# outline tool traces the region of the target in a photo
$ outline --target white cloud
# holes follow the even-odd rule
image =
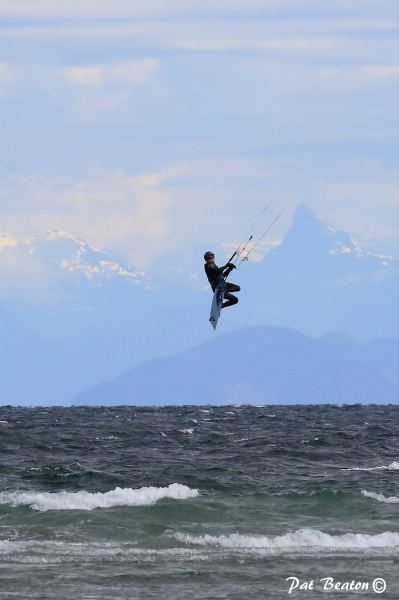
[[[132,61],[106,65],[88,65],[68,67],[64,69],[66,79],[71,83],[78,86],[93,88],[99,88],[109,84],[144,85],[149,81],[157,70],[159,65],[159,61],[155,59],[142,59]]]
[[[397,225],[394,218],[397,213],[392,183],[384,183],[387,174],[370,171],[370,165],[348,163],[346,173],[325,172],[315,180],[312,166],[304,162],[283,164],[275,159],[267,162],[237,156],[232,159],[196,160],[173,163],[157,170],[134,174],[122,170],[106,171],[100,170],[89,178],[66,182],[42,178],[25,178],[17,188],[17,177],[13,181],[14,188],[6,186],[8,200],[24,198],[15,211],[10,207],[0,220],[0,230],[7,230],[14,234],[41,233],[54,229],[65,230],[95,246],[119,255],[134,266],[147,270],[157,261],[167,256],[178,266],[192,263],[193,255],[210,247],[224,256],[246,236],[248,228],[253,224],[255,240],[281,208],[285,207],[285,213],[259,247],[258,259],[267,252],[269,245],[278,241],[290,225],[292,211],[299,202],[306,202],[328,221],[353,235],[359,240],[375,240],[397,234]],[[252,222],[271,199],[272,203],[260,224]],[[358,176],[369,171],[369,178]]]
[[[263,37],[259,35],[252,37],[218,35],[216,36],[188,37],[175,40],[175,47],[187,50],[204,51],[235,51],[239,50],[244,51],[250,50],[265,51],[272,51],[284,53],[291,52],[332,52],[348,50],[349,47],[353,47],[353,41],[348,38],[336,37],[304,37],[290,36],[270,37],[265,33]]]
[[[75,18],[79,17],[104,18],[127,18],[163,15],[195,13],[195,14],[208,13],[217,13],[224,10],[234,11],[241,10],[261,9],[292,4],[292,1],[282,0],[169,0],[166,4],[165,0],[147,0],[143,2],[120,0],[115,0],[111,2],[95,0],[42,0],[2,0],[0,7],[0,16],[11,17],[36,18],[40,17],[55,18]]]
[[[222,217],[222,230],[225,237],[237,224],[238,215],[234,214],[233,201],[228,197],[226,185],[222,188],[224,162],[206,167],[206,161],[198,164],[179,163],[139,175],[132,175],[123,171],[107,171],[90,179],[73,182],[67,186],[59,182],[29,179],[24,181],[16,194],[25,198],[24,205],[0,218],[0,229],[22,233],[36,232],[41,233],[53,229],[66,230],[98,247],[118,253],[134,265],[146,269],[154,261],[168,253],[180,254],[183,247],[189,252],[196,245],[220,238]],[[226,177],[237,177],[231,166],[227,165]]]
[[[20,238],[15,236],[4,234],[6,233],[0,233],[0,253],[4,252],[6,248],[13,248],[17,246],[20,241]]]
[[[0,10],[16,17],[1,25],[7,52],[4,59],[21,63],[16,98],[8,104],[2,130],[8,173],[16,166],[23,173],[41,171],[44,176],[19,185],[11,181],[3,188],[0,229],[34,231],[56,228],[71,230],[99,246],[113,248],[142,266],[180,246],[234,241],[240,236],[247,203],[250,220],[268,195],[281,199],[281,181],[288,180],[288,206],[307,200],[317,208],[330,201],[332,207],[340,194],[337,190],[326,200],[317,197],[316,181],[341,182],[342,171],[356,153],[367,155],[366,166],[386,161],[387,170],[378,180],[393,178],[392,156],[396,94],[392,85],[398,72],[393,53],[396,48],[395,24],[383,0],[377,4],[364,0],[323,2],[248,0],[183,0],[136,2],[130,1],[66,0],[0,0]],[[292,164],[307,162],[297,185],[292,184]],[[0,64],[0,84],[10,78],[10,63]],[[351,224],[357,219],[348,207],[344,216]],[[161,169],[168,160],[174,167]],[[266,10],[274,6],[270,19]],[[245,18],[236,18],[240,10]],[[60,173],[67,179],[62,185]],[[2,210],[8,205],[8,217]]]
[[[349,59],[356,57],[393,55],[396,50],[396,29],[391,20],[382,18],[383,13],[367,18],[330,19],[299,17],[284,14],[284,19],[264,15],[258,18],[232,19],[230,12],[219,12],[215,18],[190,18],[188,11],[181,18],[157,19],[138,20],[118,19],[99,20],[89,23],[67,19],[44,25],[37,21],[4,27],[1,32],[5,40],[24,40],[28,43],[43,44],[50,41],[58,46],[75,41],[80,44],[88,42],[106,44],[108,49],[119,48],[121,41],[132,49],[143,51],[176,49],[181,51],[210,52],[252,52],[281,54],[285,58],[289,52],[297,59],[296,53],[300,53],[299,57],[321,58],[335,55]],[[95,79],[99,74],[93,71],[86,75]]]
[[[46,85],[50,95],[57,94],[61,97],[68,98],[66,105],[66,111],[69,121],[72,125],[83,122],[87,124],[104,124],[106,119],[113,119],[119,121],[125,118],[131,118],[138,112],[136,106],[142,97],[151,92],[145,87],[152,82],[160,64],[159,60],[152,58],[143,58],[134,60],[106,63],[75,65],[66,67],[41,69],[49,74],[45,84],[41,83],[44,75],[36,74],[39,85]]]
[[[38,179],[21,182],[25,201],[23,209],[23,218],[17,213],[4,215],[0,222],[5,229],[27,233],[36,232],[40,233],[53,229],[65,229],[100,247],[115,250],[136,264],[144,267],[161,253],[175,245],[176,241],[173,222],[173,195],[162,186],[182,172],[182,167],[179,165],[156,172],[135,176],[119,171],[103,173],[94,179],[72,183],[68,186]]]
[[[395,3],[391,0],[381,0],[377,3],[373,0],[331,0],[327,3],[316,0],[167,0],[148,0],[141,2],[134,0],[116,0],[110,1],[92,0],[2,0],[0,6],[0,17],[31,18],[37,19],[44,18],[74,19],[81,18],[106,19],[115,19],[181,16],[195,16],[206,15],[215,17],[225,13],[232,17],[241,13],[247,14],[263,12],[280,15],[288,16],[293,13],[305,16],[310,14],[332,18],[338,15],[348,17],[358,13],[364,16],[377,16],[395,10]]]
[[[84,86],[89,87],[98,87],[102,86],[104,82],[103,69],[99,66],[84,66],[82,67],[71,67],[65,69],[65,73],[67,80],[76,85]]]

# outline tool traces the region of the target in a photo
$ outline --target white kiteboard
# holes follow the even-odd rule
[[[226,284],[226,280],[222,277],[216,289],[215,290],[211,307],[211,311],[209,320],[213,327],[215,331],[216,329],[223,303]]]

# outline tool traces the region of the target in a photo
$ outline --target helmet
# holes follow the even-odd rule
[[[204,260],[206,261],[210,258],[214,256],[214,253],[212,251],[208,251],[206,252],[205,252],[204,256]]]

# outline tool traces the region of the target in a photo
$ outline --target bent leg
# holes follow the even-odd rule
[[[233,283],[227,282],[225,288],[226,292],[237,292],[241,289],[239,285]]]
[[[236,296],[229,292],[236,292],[240,291],[240,286],[236,284],[228,282],[226,284],[225,290],[224,297],[227,301],[222,304],[222,308],[224,308],[237,304],[239,300]]]
[[[222,308],[224,308],[237,304],[239,300],[238,299],[237,297],[232,294],[228,292],[225,292],[224,297],[227,301],[222,304]]]

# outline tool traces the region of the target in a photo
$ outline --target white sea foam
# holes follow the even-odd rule
[[[399,503],[399,497],[397,496],[388,496],[388,497],[381,494],[370,492],[366,490],[362,490],[361,492],[363,496],[377,500],[377,501],[386,503],[391,504]]]
[[[177,430],[181,433],[191,435],[193,434],[194,430],[193,428],[186,428],[182,429]]]
[[[231,534],[218,536],[206,535],[197,536],[179,533],[173,535],[179,541],[187,544],[205,546],[214,546],[226,549],[260,552],[273,554],[308,553],[313,554],[317,553],[356,552],[369,552],[396,553],[399,549],[399,532],[386,532],[374,535],[349,533],[338,535],[332,535],[313,529],[301,529],[294,532],[276,536]]]
[[[113,490],[104,493],[100,492],[94,493],[84,491],[74,492],[61,491],[56,493],[52,492],[28,492],[0,493],[0,504],[8,504],[12,506],[26,505],[35,510],[43,511],[54,510],[92,510],[98,508],[109,508],[119,506],[146,506],[151,505],[162,499],[167,498],[175,500],[183,500],[199,496],[199,491],[177,483],[173,483],[166,487],[146,487],[135,489],[118,487]]]
[[[357,471],[368,471],[389,470],[399,470],[399,462],[395,461],[390,464],[390,465],[386,466],[366,467],[362,467],[344,468],[340,470]]]
[[[171,557],[175,560],[189,561],[198,560],[208,560],[208,556],[202,549],[188,548],[171,548],[157,549],[141,548],[129,543],[113,543],[109,542],[95,543],[77,543],[48,540],[0,540],[0,555],[3,560],[9,560],[14,563],[33,564],[53,564],[80,563],[83,556],[85,561],[108,558],[113,560],[117,557],[119,561],[134,559],[153,561],[154,557],[165,558]]]

